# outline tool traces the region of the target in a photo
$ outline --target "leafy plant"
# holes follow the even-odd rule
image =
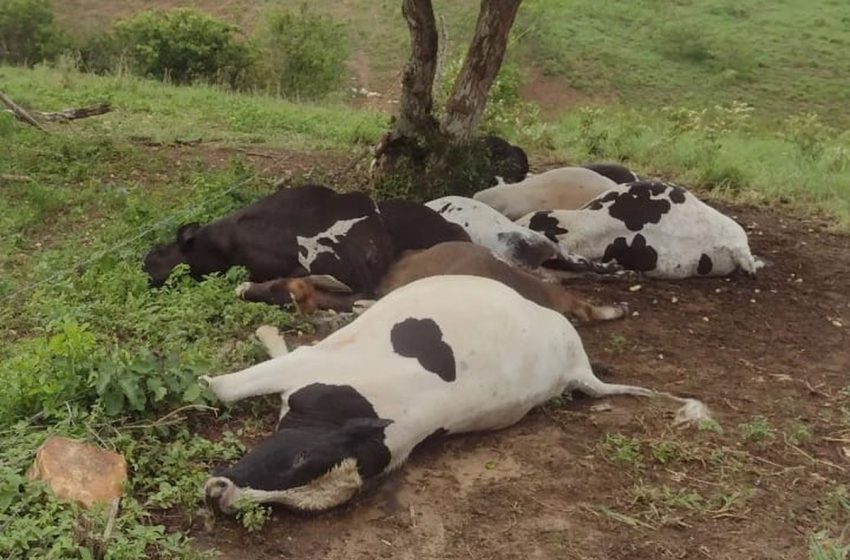
[[[0,62],[30,65],[52,59],[60,53],[67,43],[67,39],[55,21],[50,0],[0,0]]]
[[[760,415],[754,417],[749,421],[739,425],[740,433],[744,440],[762,445],[769,445],[775,438],[775,431],[766,418]]]
[[[148,10],[115,24],[115,36],[120,49],[128,58],[131,70],[142,76],[170,80],[176,83],[184,84],[200,80],[238,86],[245,84],[246,72],[252,68],[252,54],[249,48],[235,40],[236,27],[199,12],[188,9],[177,9],[168,11]]]
[[[296,12],[274,9],[266,12],[264,26],[258,34],[256,41],[261,51],[261,75],[269,90],[284,97],[307,98],[321,97],[337,89],[345,78],[345,64],[348,52],[345,29],[327,16],[311,13],[306,3]]]

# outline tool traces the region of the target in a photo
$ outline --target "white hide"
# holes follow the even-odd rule
[[[299,247],[299,264],[310,272],[313,263],[318,256],[323,253],[334,253],[333,248],[327,245],[328,242],[334,244],[338,243],[340,237],[346,235],[355,224],[371,216],[362,216],[362,217],[346,220],[339,220],[326,230],[312,237],[306,237],[296,236],[296,240]],[[302,249],[306,250],[306,254],[302,254]]]
[[[494,280],[470,276],[437,276],[416,281],[385,296],[355,321],[314,346],[302,346],[285,355],[233,374],[203,378],[220,400],[229,402],[272,393],[282,393],[285,414],[288,396],[309,384],[349,385],[371,403],[378,417],[394,421],[385,428],[385,443],[392,457],[385,471],[398,467],[417,444],[440,428],[452,433],[493,430],[511,426],[530,410],[567,390],[579,390],[595,397],[622,394],[668,397],[689,405],[692,399],[682,399],[640,387],[603,383],[594,376],[577,332],[563,315],[529,301],[510,288]],[[409,318],[431,319],[439,326],[443,341],[452,349],[457,377],[450,382],[423,368],[416,358],[401,356],[393,350],[390,334],[395,325]]]
[[[477,192],[472,198],[488,205],[513,221],[531,212],[542,210],[565,209],[575,209],[580,208],[599,195],[617,187],[615,182],[597,172],[581,167],[565,167],[547,171],[527,178],[521,182],[509,184],[502,184]]]
[[[446,196],[426,203],[425,205],[437,212],[446,220],[463,227],[473,242],[489,249],[499,258],[511,264],[533,268],[539,266],[540,262],[523,262],[517,244],[519,240],[532,245],[538,245],[543,248],[539,253],[549,252],[553,258],[560,253],[558,246],[541,234],[516,224],[489,206],[469,198],[457,196]]]
[[[732,219],[706,204],[682,188],[686,200],[682,203],[672,203],[668,212],[661,215],[659,223],[647,223],[638,231],[631,231],[622,220],[612,217],[609,212],[611,201],[603,201],[606,197],[601,195],[587,207],[577,210],[560,210],[548,212],[566,232],[556,235],[563,249],[576,252],[594,261],[601,261],[608,247],[618,238],[624,238],[628,245],[632,246],[637,235],[644,236],[647,245],[657,253],[657,261],[654,269],[643,272],[647,277],[677,279],[698,276],[725,276],[739,269],[753,275],[762,264],[751,254],[746,231]],[[704,254],[711,258],[712,270],[707,274],[698,273],[699,263]],[[668,199],[671,184],[666,184],[666,193],[651,196],[652,200]],[[518,219],[517,224],[528,226],[535,212]],[[590,209],[601,202],[602,209]]]

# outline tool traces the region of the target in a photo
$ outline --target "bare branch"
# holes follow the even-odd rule
[[[7,96],[4,92],[0,91],[0,99],[11,111],[18,119],[31,125],[37,128],[43,132],[48,134],[48,131],[42,127],[42,125],[24,109],[16,104],[12,99]]]
[[[55,122],[65,122],[104,114],[112,110],[110,103],[100,103],[100,104],[79,108],[73,108],[55,112],[39,112],[38,114],[43,120]]]

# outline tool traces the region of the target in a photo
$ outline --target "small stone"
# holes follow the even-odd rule
[[[715,291],[715,293],[721,293],[722,290],[720,288],[716,288]]]
[[[591,406],[590,409],[593,412],[602,412],[611,411],[613,408],[611,404],[607,403],[602,403]]]
[[[663,361],[664,357],[663,353],[659,353],[658,355],[658,359]]]
[[[750,303],[754,303],[752,304],[756,303],[756,300],[752,298],[750,299]]]
[[[760,294],[760,289],[756,288],[755,290],[754,288],[754,293],[758,294],[759,292]]]
[[[635,317],[639,316],[639,312],[638,311],[634,311],[632,314],[633,317]]]
[[[629,291],[632,292],[636,292],[642,289],[642,285],[638,284],[637,284],[629,287]]]
[[[705,316],[703,318],[702,316],[702,320],[705,322],[709,322],[710,321],[709,317]]]
[[[832,321],[831,319],[831,324],[836,327],[841,328],[843,327],[843,323],[841,321],[834,319]]]
[[[676,304],[678,302],[678,298],[674,296],[674,297],[671,298],[671,303]]]
[[[46,440],[37,451],[35,461],[27,473],[29,480],[40,480],[46,483],[57,497],[61,499],[78,502],[87,508],[97,503],[110,503],[113,499],[121,497],[123,490],[123,485],[127,478],[127,463],[120,454],[104,450],[90,444],[63,437],[54,436]]]
[[[795,282],[797,283],[801,283],[803,282],[803,278],[797,277],[799,278],[796,278]]]

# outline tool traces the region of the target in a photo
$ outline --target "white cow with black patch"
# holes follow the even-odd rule
[[[674,184],[652,181],[638,181],[609,192],[595,199],[583,209],[569,211],[559,210],[534,212],[518,220],[519,224],[541,233],[551,240],[559,242],[565,249],[603,263],[615,263],[627,269],[644,273],[650,277],[676,279],[698,276],[725,276],[739,269],[753,275],[761,265],[751,254],[746,233],[738,223],[701,201],[682,187]]]
[[[544,265],[566,270],[608,273],[616,271],[618,267],[610,266],[600,266],[576,254],[563,250],[558,243],[535,231],[518,225],[486,204],[472,199],[458,196],[447,196],[425,203],[428,207],[440,214],[443,218],[464,228],[472,242],[490,249],[499,258],[509,263],[531,269],[536,269]]]
[[[531,409],[566,391],[578,390],[595,397],[613,395],[664,396],[683,402],[687,418],[708,414],[701,403],[636,386],[608,384],[595,377],[578,335],[568,320],[558,312],[537,305],[498,281],[472,276],[438,276],[416,281],[385,296],[355,321],[314,346],[303,346],[288,354],[279,345],[269,350],[278,357],[236,373],[204,379],[219,399],[228,402],[280,392],[283,402],[279,429],[233,465],[218,471],[204,484],[208,501],[221,511],[232,512],[237,501],[272,502],[303,510],[322,510],[341,504],[354,497],[365,481],[399,467],[416,446],[431,435],[496,430],[515,424]]]

